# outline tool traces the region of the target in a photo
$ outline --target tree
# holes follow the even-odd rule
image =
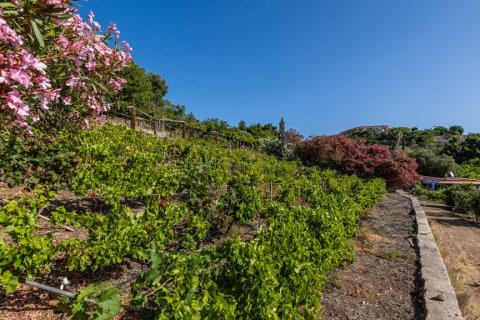
[[[435,126],[433,129],[433,131],[436,136],[440,136],[447,135],[449,133],[449,129],[443,126]]]
[[[152,106],[154,99],[154,94],[152,84],[150,77],[146,74],[145,69],[133,62],[130,62],[122,71],[122,75],[126,82],[116,101],[123,107],[133,106],[145,112],[151,112],[150,107]]]
[[[285,122],[283,118],[284,117],[282,117],[279,124],[279,139],[283,141],[285,137]]]
[[[477,159],[472,159],[462,164],[461,165],[459,170],[458,171],[458,175],[465,178],[480,179],[480,158],[475,158]]]
[[[203,126],[204,125],[209,129],[214,130],[221,133],[229,130],[230,129],[230,125],[226,121],[214,118],[210,118],[203,121],[202,122]]]
[[[463,135],[464,131],[464,128],[462,126],[456,125],[454,125],[449,127],[449,133],[452,135]]]
[[[459,169],[459,166],[451,156],[439,154],[439,155],[429,149],[421,149],[416,151],[411,154],[416,160],[418,167],[417,171],[421,174],[429,176],[444,177],[448,172],[452,172],[457,173]]]
[[[246,122],[244,120],[240,120],[238,127],[240,130],[245,131],[247,127],[246,126]]]
[[[148,73],[147,75],[151,83],[151,84],[153,95],[152,103],[156,106],[163,106],[164,102],[164,100],[163,100],[165,96],[168,92],[168,85],[166,81],[159,75],[155,73]]]
[[[251,134],[253,138],[259,139],[263,138],[268,139],[277,139],[279,135],[279,133],[277,129],[273,124],[269,123],[263,125],[260,123],[256,123],[258,124],[253,124],[247,127],[246,131]]]
[[[195,116],[191,113],[186,114],[186,107],[182,105],[177,105],[172,103],[168,100],[164,100],[164,104],[162,108],[161,112],[156,112],[156,115],[160,117],[165,118],[179,120],[183,120],[189,122],[194,122],[196,121]]]
[[[449,140],[449,142],[445,145],[442,152],[453,157],[457,163],[463,163],[476,158],[480,158],[480,134],[470,134],[465,137],[466,138],[462,141],[461,137],[456,136]]]

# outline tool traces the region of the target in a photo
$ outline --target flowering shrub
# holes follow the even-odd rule
[[[419,176],[416,172],[417,165],[414,159],[410,158],[406,153],[399,152],[392,155],[388,148],[382,145],[367,145],[364,140],[354,140],[342,135],[336,136],[317,136],[298,143],[298,153],[303,162],[309,165],[317,165],[324,167],[332,168],[341,172],[352,174],[365,178],[380,177],[385,179],[389,188],[410,188],[419,180]]]
[[[119,47],[116,43],[120,34],[115,24],[110,24],[106,32],[102,33],[100,25],[93,19],[94,15],[90,12],[88,22],[84,22],[70,0],[33,0],[29,1],[14,0],[0,2],[0,112],[4,126],[9,127],[16,126],[30,131],[32,122],[60,118],[62,122],[76,123],[98,115],[109,108],[108,96],[120,91],[125,81],[117,73],[131,60],[129,44],[122,42]],[[115,42],[114,48],[108,46],[113,37]]]
[[[285,140],[294,144],[295,145],[296,145],[301,142],[304,138],[304,136],[294,129],[289,129],[285,134]]]

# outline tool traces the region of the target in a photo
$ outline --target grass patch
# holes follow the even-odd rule
[[[358,236],[359,241],[363,241],[371,243],[379,242],[388,243],[393,243],[393,241],[392,240],[372,232],[368,230],[362,230]]]
[[[381,250],[378,254],[378,256],[386,260],[387,260],[395,262],[404,262],[413,263],[417,260],[416,259],[415,257],[407,253],[397,250],[390,250],[386,249],[388,250]]]
[[[408,227],[401,228],[402,231],[409,233],[415,233],[415,228],[412,226]]]
[[[332,286],[336,288],[341,288],[343,286],[343,282],[339,278],[334,275],[331,276],[327,278],[325,283],[328,285]]]

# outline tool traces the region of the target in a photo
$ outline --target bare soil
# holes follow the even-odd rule
[[[471,219],[467,217],[453,214],[450,208],[444,205],[427,201],[422,201],[421,203],[426,213],[431,228],[450,277],[453,286],[457,295],[460,308],[465,319],[468,320],[480,319],[480,226]]]
[[[418,279],[418,260],[415,235],[416,231],[414,216],[411,215],[412,209],[410,200],[400,195],[391,192],[376,207],[368,211],[361,219],[359,235],[355,243],[356,259],[354,263],[347,266],[335,269],[330,275],[324,291],[323,304],[323,319],[383,319],[387,320],[400,319],[425,319],[422,289]]]

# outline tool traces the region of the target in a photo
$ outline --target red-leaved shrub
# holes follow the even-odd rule
[[[398,188],[410,188],[419,180],[419,176],[416,171],[417,163],[404,152],[398,152],[392,155],[389,149],[381,144],[369,145],[363,140],[354,140],[342,135],[335,136],[316,136],[303,141],[298,144],[298,154],[301,160],[307,165],[316,165],[327,168],[331,168],[343,173],[354,174],[363,178],[373,178],[377,177],[385,179],[388,187],[391,189]]]

